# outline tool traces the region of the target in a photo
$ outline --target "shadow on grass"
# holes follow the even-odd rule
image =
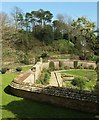
[[[13,101],[13,100],[9,103],[7,105],[3,105],[2,108],[3,110],[7,110],[9,113],[9,111],[13,113],[15,116],[15,118],[94,118],[94,115],[82,112],[75,110],[68,109],[54,105],[42,102],[38,102],[33,100],[25,99],[21,99],[23,100],[19,100]],[[10,90],[10,86],[7,86],[4,90],[5,93],[11,95],[12,95]]]
[[[10,88],[10,86],[9,84],[6,88],[5,86],[4,92],[7,94],[12,95]]]
[[[4,110],[10,111],[14,114],[16,118],[93,118],[94,116],[90,114],[88,114],[81,112],[73,110],[60,107],[53,105],[52,105],[45,103],[38,102],[25,99],[17,101],[13,101],[8,104],[4,106],[3,107]]]

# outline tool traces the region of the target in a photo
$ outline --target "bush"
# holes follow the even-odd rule
[[[96,60],[96,64],[98,64],[99,62],[99,56]]]
[[[29,63],[29,59],[27,55],[24,55],[24,57],[23,55],[21,59],[20,57],[20,62],[25,64],[28,65],[29,65],[30,61]]]
[[[49,57],[50,56],[46,53],[42,53],[40,57],[43,58]]]
[[[7,70],[7,68],[3,68],[0,70],[1,74],[5,74]]]
[[[52,61],[50,61],[49,65],[49,69],[50,71],[54,71],[55,69],[54,62]]]
[[[23,70],[22,69],[21,67],[17,67],[16,70],[17,71],[19,72]]]
[[[94,66],[90,65],[88,68],[93,70],[94,68]]]
[[[94,92],[98,94],[99,94],[99,83],[98,81],[94,88]]]
[[[59,68],[63,67],[63,61],[59,61]]]
[[[78,63],[78,61],[74,61],[74,68],[77,69]]]
[[[29,60],[27,54],[26,56],[25,54],[23,63],[27,65],[29,65]]]
[[[83,78],[77,77],[73,79],[71,83],[74,87],[75,86],[79,87],[80,90],[83,90],[86,83],[86,80]]]
[[[70,69],[70,67],[68,66],[64,66],[65,71],[66,70]]]
[[[37,84],[41,84],[44,85],[49,83],[49,81],[51,74],[49,70],[46,70],[42,71],[39,81],[38,79],[36,82]]]
[[[50,77],[50,73],[46,71],[44,77],[44,83],[48,84],[49,82]]]

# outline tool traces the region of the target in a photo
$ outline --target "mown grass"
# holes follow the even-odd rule
[[[31,100],[25,99],[18,97],[10,95],[4,92],[4,90],[13,79],[15,77],[19,74],[16,73],[14,74],[6,74],[2,75],[2,118],[89,118],[87,117],[92,118],[96,117],[95,116],[95,115],[90,114],[73,110],[60,107],[59,107],[45,103],[42,103]]]
[[[70,70],[67,70],[61,73],[65,73],[78,76],[90,78],[93,78],[93,80],[96,80],[96,72],[94,70],[80,69],[74,69]]]
[[[89,80],[86,82],[85,89],[86,90],[93,90],[96,83],[97,75],[95,71],[94,70],[82,69],[73,69],[71,70],[67,70],[62,72],[63,75],[68,74],[81,77],[87,78]],[[73,87],[71,84],[71,82],[67,82],[69,83],[65,82],[67,85]]]
[[[22,70],[23,72],[27,71],[32,68],[33,65],[25,65],[27,66],[22,66]]]

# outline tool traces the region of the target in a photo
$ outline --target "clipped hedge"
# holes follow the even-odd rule
[[[49,65],[49,69],[50,71],[54,71],[55,69],[54,62],[52,61],[50,61]]]
[[[22,68],[21,67],[17,67],[16,70],[17,72],[21,72],[22,70]]]
[[[78,63],[78,61],[74,61],[74,68],[77,69]]]
[[[7,68],[3,68],[0,70],[1,74],[5,74],[7,70]]]

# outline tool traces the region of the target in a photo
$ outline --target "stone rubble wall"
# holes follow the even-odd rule
[[[36,100],[42,102],[46,102],[59,105],[65,107],[78,110],[85,111],[83,112],[98,113],[99,115],[99,96],[95,95],[97,94],[91,93],[88,91],[80,91],[76,89],[65,88],[59,87],[54,87],[50,86],[46,87],[30,86],[25,85],[14,83],[16,82],[12,82],[10,85],[11,89],[11,93],[18,96],[30,99]]]

